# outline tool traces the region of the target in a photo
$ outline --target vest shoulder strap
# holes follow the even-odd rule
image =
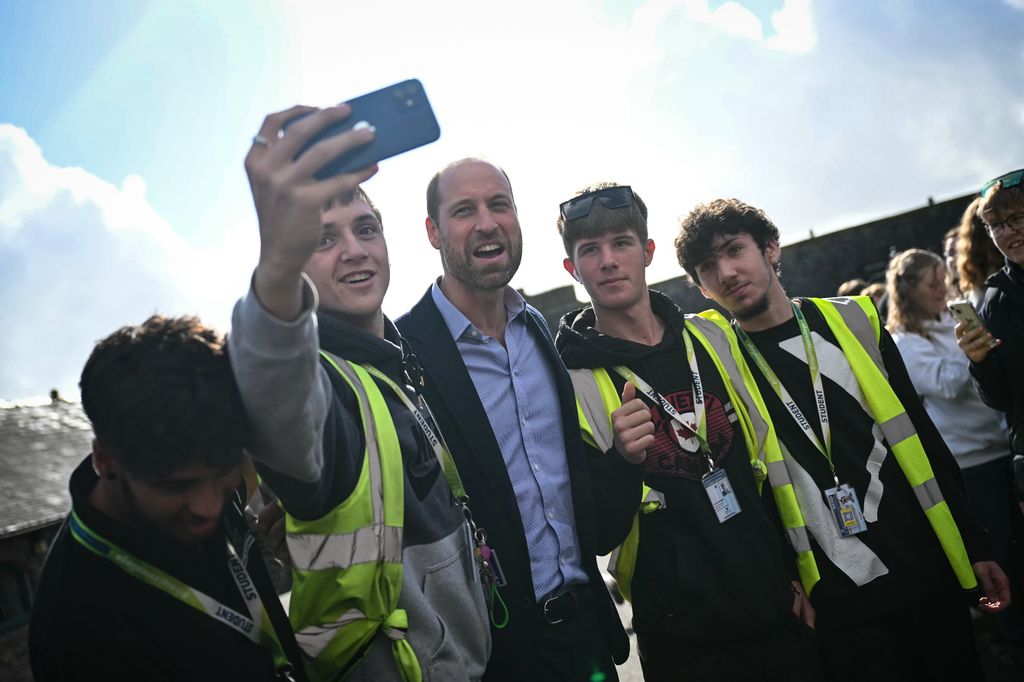
[[[614,436],[611,423],[611,413],[622,404],[606,370],[602,368],[592,369],[573,369],[568,371],[575,391],[578,411],[585,440],[589,436],[595,446],[603,452],[608,451],[614,445]]]

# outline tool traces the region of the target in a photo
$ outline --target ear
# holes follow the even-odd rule
[[[771,240],[765,245],[764,253],[770,264],[774,266],[777,265],[781,257],[781,249],[777,241]]]
[[[92,453],[91,457],[93,469],[101,479],[112,479],[118,477],[120,468],[116,461],[109,452],[100,444],[98,440],[93,439],[92,444]]]
[[[439,235],[439,226],[428,216],[425,221],[426,232],[431,245],[439,251],[441,247],[441,241]]]
[[[652,239],[648,239],[644,247],[644,259],[645,267],[649,267],[652,261],[655,250],[655,243]]]
[[[571,277],[578,282],[583,283],[579,275],[573,262],[570,258],[566,257],[563,261],[563,266],[567,273],[568,272]]]
[[[698,288],[703,296],[707,299],[710,300],[714,300],[713,298],[707,290],[702,286],[698,285]]]

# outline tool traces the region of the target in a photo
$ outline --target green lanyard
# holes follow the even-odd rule
[[[714,463],[707,437],[706,403],[704,397],[701,379],[692,342],[689,334],[685,327],[682,333],[691,374],[694,411],[697,426],[695,430],[678,412],[671,403],[645,381],[625,366],[616,366],[611,368],[624,379],[633,382],[636,387],[655,404],[661,407],[668,416],[687,430],[698,441],[701,452],[708,461],[710,470],[714,470]]]
[[[496,551],[486,546],[487,534],[485,529],[476,525],[469,504],[469,497],[466,492],[453,457],[440,434],[432,425],[437,423],[427,404],[417,392],[418,408],[402,388],[390,378],[371,365],[367,364],[361,366],[371,375],[387,384],[413,415],[434,451],[456,503],[466,518],[475,544],[474,556],[481,568],[481,572],[491,576],[490,590],[495,601],[501,604],[505,612],[504,620],[496,620],[495,610],[489,605],[490,617],[496,628],[503,629],[508,624],[508,611],[498,589],[497,574],[488,566],[497,561]]]
[[[292,667],[277,637],[264,606],[248,573],[231,544],[227,543],[229,564],[232,576],[249,609],[251,618],[241,614],[199,590],[191,587],[157,567],[116,546],[87,527],[73,509],[69,518],[69,526],[73,538],[91,552],[113,563],[134,578],[164,592],[170,596],[224,624],[253,642],[269,650],[279,671],[287,671]]]
[[[368,373],[386,383],[406,406],[415,418],[435,453],[447,482],[456,501],[461,504],[468,501],[468,496],[463,485],[453,458],[438,432],[434,430],[424,411],[433,419],[428,406],[417,393],[417,398],[420,403],[420,407],[416,406],[408,396],[405,391],[390,378],[371,365],[362,365]]]
[[[800,308],[790,302],[799,326],[806,359],[810,372],[821,431],[824,439],[824,445],[819,440],[809,422],[759,350],[739,324],[735,326],[739,337],[758,368],[772,387],[799,427],[815,447],[827,460],[837,487],[840,483],[832,460],[831,443],[831,431],[820,368],[808,325]]]

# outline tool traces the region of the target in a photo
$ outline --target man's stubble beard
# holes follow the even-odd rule
[[[447,239],[441,238],[441,255],[446,273],[469,288],[483,290],[501,289],[507,286],[516,273],[521,263],[522,253],[522,241],[514,242],[510,240],[507,249],[509,260],[508,266],[502,270],[485,272],[471,264],[470,256],[451,248]]]

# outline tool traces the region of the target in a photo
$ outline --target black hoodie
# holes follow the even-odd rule
[[[606,537],[614,527],[619,536],[601,539],[616,545],[625,538],[629,517],[638,507],[640,494],[637,477],[666,496],[666,509],[640,516],[640,542],[632,590],[635,629],[639,637],[667,630],[691,647],[721,646],[784,624],[792,619],[791,552],[785,548],[762,504],[751,470],[742,434],[724,384],[700,343],[693,341],[707,404],[708,438],[717,467],[725,468],[743,511],[720,524],[700,480],[708,468],[692,440],[677,434],[677,427],[659,408],[653,411],[657,439],[642,465],[629,465],[614,451],[591,454],[604,465],[596,468],[597,499],[608,500],[607,508],[629,509],[627,519],[601,520]],[[659,345],[647,346],[603,335],[594,329],[594,310],[589,307],[566,314],[561,321],[556,344],[564,364],[571,370],[626,365],[671,402],[681,414],[692,413],[692,385],[682,338],[684,314],[666,295],[650,291],[652,310],[665,324],[665,333]],[[624,382],[615,372],[608,372],[620,392]]]
[[[1024,454],[1024,344],[1024,268],[1017,264],[1007,261],[1003,269],[989,277],[985,283],[987,289],[980,313],[984,322],[994,337],[1001,340],[1002,344],[990,353],[981,364],[971,364],[971,371],[983,401],[991,407],[1006,413],[1010,434],[1010,444],[1013,454]]]

